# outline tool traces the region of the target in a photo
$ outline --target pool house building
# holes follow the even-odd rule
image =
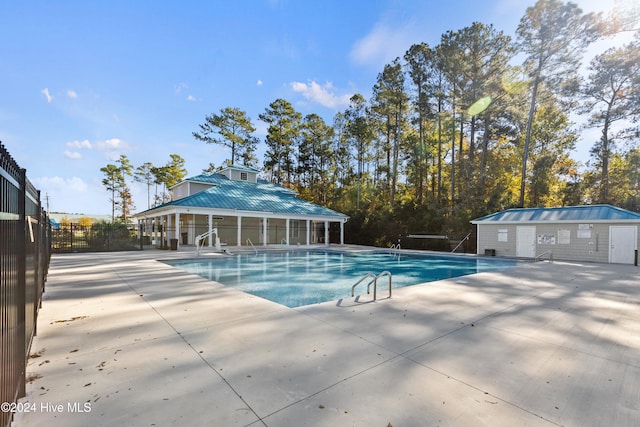
[[[346,215],[299,198],[294,190],[258,178],[258,170],[245,166],[231,165],[216,173],[199,175],[188,178],[170,188],[171,201],[134,215],[139,225],[139,232],[148,243],[160,247],[186,245],[196,245],[220,248],[225,245],[233,246],[302,245],[338,243],[344,244],[344,225],[348,219]]]
[[[640,241],[640,214],[610,205],[596,205],[574,206],[550,208],[520,208],[510,209],[472,220],[471,223],[477,225],[477,254],[525,258],[554,258],[558,260],[626,264],[637,264]]]

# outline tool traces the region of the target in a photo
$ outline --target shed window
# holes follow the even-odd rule
[[[240,179],[244,181],[247,181],[248,177],[246,172],[241,172],[240,175]]]
[[[508,229],[498,229],[498,242],[508,242]]]

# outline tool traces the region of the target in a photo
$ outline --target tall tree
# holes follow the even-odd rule
[[[127,156],[122,153],[117,161],[116,161],[120,175],[120,186],[118,190],[120,201],[118,205],[121,213],[120,219],[125,223],[127,222],[127,218],[134,206],[133,201],[129,187],[127,183],[126,177],[132,177],[133,175],[134,168]]]
[[[199,125],[200,131],[191,133],[197,140],[212,144],[218,144],[230,149],[230,158],[227,164],[233,164],[242,158],[246,165],[250,163],[257,144],[257,139],[252,135],[255,130],[250,119],[245,112],[237,108],[227,107],[220,110],[220,114],[213,114],[205,117],[205,123]]]
[[[301,114],[295,110],[289,102],[283,99],[277,99],[266,108],[264,113],[259,115],[259,119],[268,124],[268,128],[266,140],[267,148],[265,155],[265,167],[271,171],[273,181],[279,184],[285,180],[290,182],[294,169],[293,155],[295,147],[295,143],[299,135],[300,130]]]
[[[170,154],[170,160],[164,166],[156,167],[152,167],[151,171],[157,184],[162,184],[162,193],[159,197],[156,193],[155,200],[156,205],[168,202],[170,198],[166,193],[167,189],[182,181],[186,175],[187,171],[185,167],[185,161],[179,154]]]
[[[570,177],[572,163],[569,159],[570,154],[573,149],[578,138],[575,131],[570,126],[569,118],[558,108],[557,104],[549,103],[540,106],[536,111],[535,118],[532,128],[531,143],[531,179],[528,203],[533,206],[543,206],[556,205],[561,204],[563,189]]]
[[[165,166],[165,183],[167,187],[171,187],[177,184],[184,179],[187,173],[187,169],[185,167],[185,161],[180,155],[176,154],[170,154],[170,159]]]
[[[306,177],[306,183],[308,187],[310,195],[310,199],[315,202],[326,203],[327,172],[327,168],[332,155],[332,142],[334,131],[332,127],[326,124],[322,118],[316,114],[312,114],[305,116],[301,126],[300,144],[298,150],[299,156],[299,174]]]
[[[155,179],[153,172],[152,172],[154,167],[152,163],[146,162],[136,168],[134,177],[135,181],[145,184],[147,188],[147,209],[151,208],[151,187],[154,183]]]
[[[503,91],[499,76],[506,72],[508,61],[514,56],[510,38],[490,25],[474,22],[473,24],[458,31],[449,31],[442,38],[442,48],[446,54],[443,60],[447,73],[458,93],[457,97],[461,113],[459,158],[461,166],[460,170],[463,174],[462,187],[466,199],[473,198],[478,195],[479,184],[482,180],[477,179],[483,172],[476,163],[476,157],[478,150],[477,138],[482,136],[481,153],[483,157],[488,146],[488,135],[496,115],[492,113],[491,103],[502,96]],[[466,157],[464,153],[463,140],[467,145]],[[466,141],[462,139],[463,134],[467,136]]]
[[[364,164],[366,160],[366,154],[371,144],[373,137],[371,129],[368,122],[368,117],[366,109],[366,102],[363,96],[359,94],[354,94],[350,99],[350,104],[345,112],[346,126],[346,130],[351,147],[355,150],[357,166],[357,194],[356,209],[360,210],[360,204],[362,181],[362,177],[364,170]]]
[[[385,65],[383,72],[378,75],[377,83],[373,87],[372,110],[382,119],[384,144],[387,160],[387,187],[389,191],[389,199],[392,206],[395,202],[400,159],[400,151],[403,141],[403,129],[406,123],[406,115],[408,107],[408,96],[404,88],[405,80],[400,60],[396,58],[392,63]]]
[[[334,142],[333,146],[334,158],[334,179],[341,188],[348,185],[353,176],[352,160],[353,160],[349,144],[349,138],[347,130],[347,120],[345,114],[338,112],[334,117],[333,127],[334,129]]]
[[[557,90],[562,88],[562,83],[573,80],[582,56],[583,51],[587,45],[598,37],[598,33],[593,14],[584,15],[575,3],[564,3],[559,0],[538,0],[534,6],[527,9],[525,14],[522,18],[516,31],[518,40],[517,45],[520,51],[526,55],[525,66],[528,71],[531,82],[531,97],[524,144],[521,179],[520,197],[519,206],[524,206],[527,163],[531,138],[531,133],[540,85],[544,83],[548,88]]]
[[[435,53],[425,42],[411,46],[404,56],[408,73],[412,83],[413,93],[413,103],[415,114],[412,124],[417,125],[417,139],[413,138],[413,161],[417,186],[417,203],[422,205],[424,191],[423,187],[428,173],[426,161],[428,156],[429,150],[427,146],[427,121],[433,118],[433,107],[430,100],[436,97],[436,88],[434,84],[435,70]]]
[[[599,141],[592,147],[592,154],[600,168],[598,203],[611,203],[610,190],[609,161],[616,139],[622,140],[637,136],[637,129],[627,133],[623,127],[616,129],[614,125],[618,122],[637,122],[640,118],[640,38],[638,42],[631,43],[619,48],[611,48],[594,58],[589,67],[590,73],[583,83],[581,91],[583,97],[582,112],[589,114],[587,126],[601,128],[601,135]]]
[[[112,222],[116,221],[115,220],[115,214],[116,198],[115,196],[120,186],[120,181],[121,175],[119,170],[117,166],[113,164],[108,164],[100,169],[103,173],[105,177],[103,178],[102,183],[106,190],[111,192],[111,196],[110,199],[112,207]]]

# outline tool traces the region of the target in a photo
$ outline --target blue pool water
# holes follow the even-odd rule
[[[392,273],[393,288],[402,287],[449,278],[512,267],[518,262],[514,260],[443,255],[392,254],[379,252],[369,252],[295,251],[291,252],[266,252],[202,259],[163,261],[168,264],[186,271],[257,296],[291,307],[297,307],[351,296],[351,287],[368,272],[378,274],[385,270]],[[385,298],[388,294],[388,278],[378,280],[378,298]],[[366,293],[366,281],[356,287],[356,295]]]

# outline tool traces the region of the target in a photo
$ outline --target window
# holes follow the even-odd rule
[[[246,172],[241,172],[240,175],[240,179],[244,181],[247,181],[248,177]]]

